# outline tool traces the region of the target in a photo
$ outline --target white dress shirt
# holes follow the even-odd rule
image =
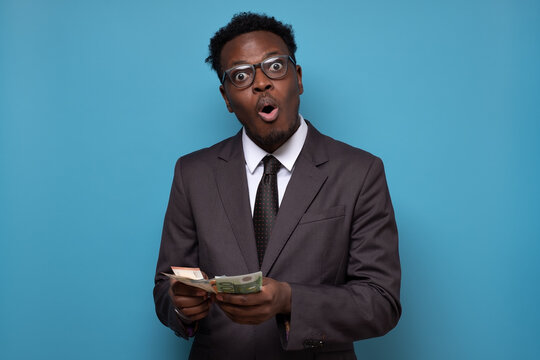
[[[282,165],[277,174],[278,192],[278,200],[280,206],[289,181],[292,175],[294,169],[294,165],[302,149],[308,132],[308,128],[303,117],[299,113],[300,121],[300,125],[293,135],[271,155],[278,159]],[[264,173],[264,166],[262,160],[268,153],[253,142],[247,135],[245,129],[242,130],[242,140],[244,156],[246,164],[246,173],[249,191],[249,195],[252,214],[253,215],[257,190],[262,177]]]

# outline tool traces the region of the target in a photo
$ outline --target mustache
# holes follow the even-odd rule
[[[279,108],[278,103],[271,95],[261,95],[258,100],[256,106],[256,112],[261,112],[263,108],[267,106],[271,106],[275,108]]]

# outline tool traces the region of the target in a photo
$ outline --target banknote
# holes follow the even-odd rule
[[[187,285],[203,289],[208,292],[221,293],[246,294],[259,292],[262,286],[262,272],[233,276],[217,276],[212,279],[205,279],[200,269],[198,268],[176,267],[171,267],[173,271],[173,274],[164,273],[167,277],[175,279]]]
[[[217,288],[217,292],[239,294],[243,294],[254,293],[259,292],[262,286],[262,273],[260,270],[259,272],[248,274],[236,276],[220,276],[215,278],[215,287]]]
[[[180,276],[195,280],[200,280],[204,279],[204,277],[200,269],[199,268],[181,267],[172,266],[171,268],[174,274]]]
[[[201,279],[189,277],[182,275],[171,274],[167,273],[162,273],[167,276],[169,276],[168,277],[179,281],[187,285],[199,288],[204,290],[208,292],[215,292],[213,286],[212,288],[211,280],[205,279],[203,278],[201,273]]]

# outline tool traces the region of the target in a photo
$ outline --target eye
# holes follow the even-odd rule
[[[239,83],[243,82],[247,80],[249,76],[246,72],[241,72],[241,71],[233,74],[233,79],[234,81]]]
[[[284,66],[282,62],[280,60],[276,60],[270,64],[269,69],[273,72],[278,72],[282,70]]]
[[[229,75],[231,79],[232,82],[238,86],[244,86],[244,84],[249,84],[252,79],[252,74],[253,72],[251,67],[249,66],[241,66],[237,68],[236,68],[231,71]]]

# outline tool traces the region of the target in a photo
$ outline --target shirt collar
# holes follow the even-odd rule
[[[271,155],[275,156],[286,169],[291,172],[304,144],[308,130],[307,124],[301,114],[299,114],[300,120],[300,125],[293,135]],[[255,170],[262,160],[268,153],[257,145],[248,137],[244,128],[242,132],[242,140],[244,156],[249,172],[253,174]]]

